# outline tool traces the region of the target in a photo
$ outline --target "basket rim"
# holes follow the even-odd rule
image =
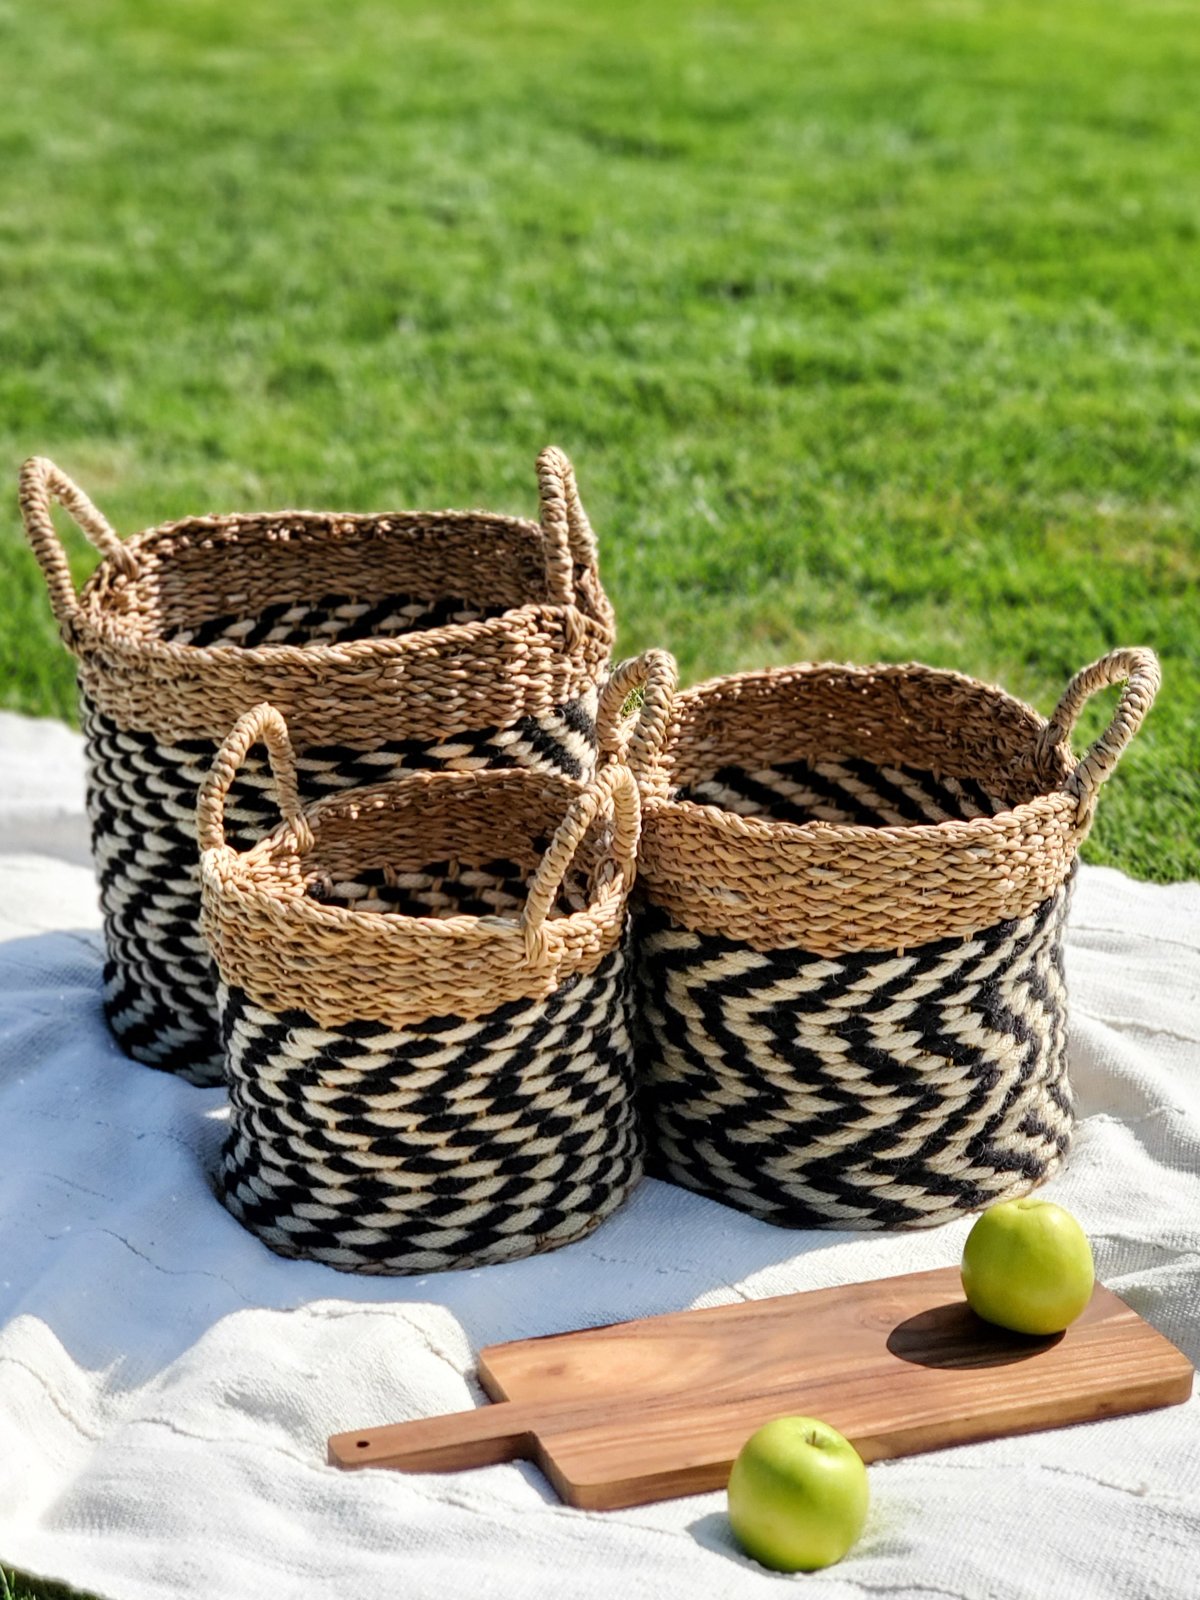
[[[243,528],[253,532],[255,524],[288,520],[360,525],[384,522],[443,521],[478,521],[505,527],[519,526],[544,538],[544,529],[536,519],[481,508],[459,507],[426,508],[408,507],[367,511],[306,507],[255,508],[221,513],[209,512],[191,514],[147,526],[121,539],[121,544],[126,550],[137,549],[157,539],[198,530],[213,530],[224,533],[235,533]],[[104,557],[102,563],[109,562],[111,558]]]
[[[606,625],[575,602],[568,605],[543,598],[508,607],[494,616],[391,636],[385,635],[352,641],[244,646],[233,644],[193,645],[137,634],[126,627],[127,615],[113,603],[113,595],[136,593],[144,574],[131,578],[120,572],[112,557],[104,556],[79,591],[77,629],[91,635],[104,649],[174,666],[187,662],[216,666],[238,663],[251,667],[289,666],[335,658],[349,665],[366,658],[417,655],[422,648],[462,639],[474,649],[492,635],[505,632],[517,618],[547,625],[548,634],[562,617],[574,643],[593,633],[600,644],[609,643]],[[266,534],[263,525],[288,520],[312,523],[314,532],[336,535],[340,528],[390,523],[482,522],[498,530],[520,530],[545,543],[545,528],[534,519],[484,510],[447,508],[438,510],[409,509],[367,512],[300,509],[267,510],[188,516],[148,527],[122,540],[122,549],[133,555],[176,538],[219,536],[222,543],[234,543],[239,533]],[[261,548],[289,540],[261,537]]]
[[[584,643],[589,636],[606,649],[610,646],[608,632],[602,623],[576,606],[561,606],[548,602],[535,602],[507,609],[494,616],[395,635],[329,643],[242,646],[226,644],[197,646],[137,636],[121,625],[124,619],[112,611],[93,612],[84,605],[79,632],[90,632],[100,649],[175,668],[190,663],[218,666],[239,664],[249,668],[288,667],[336,660],[349,667],[363,660],[427,656],[431,659],[451,652],[459,642],[470,647],[469,654],[478,654],[478,646],[494,636],[505,637],[518,619],[529,622],[547,638],[564,632],[572,636],[569,644]]]
[[[868,681],[898,677],[919,678],[968,688],[1045,721],[1035,709],[999,685],[950,668],[943,668],[916,661],[857,663],[811,659],[800,662],[754,669],[732,674],[714,675],[678,691],[674,700],[675,707],[705,700],[732,698],[739,694],[743,685],[755,688],[794,678],[825,677],[843,677]]]
[[[402,912],[374,912],[328,906],[300,894],[285,897],[241,883],[219,886],[214,892],[221,897],[257,901],[259,910],[269,907],[269,916],[275,924],[294,919],[297,926],[327,927],[369,935],[372,942],[388,943],[403,940],[410,943],[414,938],[436,942],[485,943],[503,937],[523,941],[521,916],[456,914],[442,918],[415,916]],[[619,882],[610,882],[602,886],[585,908],[568,914],[548,917],[546,926],[563,938],[601,920],[607,922],[614,904],[627,898]]]
[[[898,844],[939,836],[946,844],[970,844],[974,838],[995,831],[1010,818],[1025,822],[1043,815],[1048,819],[1063,814],[1076,815],[1079,802],[1065,790],[1049,790],[1027,801],[993,814],[964,819],[947,819],[940,822],[877,825],[833,823],[817,820],[803,824],[744,815],[714,805],[649,794],[642,796],[647,826],[651,817],[665,813],[702,821],[719,817],[721,826],[743,834],[749,840],[807,842],[818,836],[823,842],[885,840]]]

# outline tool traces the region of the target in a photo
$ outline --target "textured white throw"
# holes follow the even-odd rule
[[[107,1035],[100,1012],[101,940],[82,822],[79,743],[60,727],[0,717],[0,1561],[119,1600],[394,1600],[583,1597],[660,1600],[779,1595],[789,1580],[821,1599],[1195,1600],[1200,1593],[1200,1401],[1137,1417],[962,1448],[871,1467],[872,1512],[862,1541],[841,1566],[808,1578],[778,1579],[735,1552],[719,1493],[604,1515],[565,1509],[533,1466],[513,1464],[448,1476],[337,1472],[323,1464],[328,1432],[464,1408],[482,1398],[472,1379],[472,1352],[488,1343],[667,1311],[883,1276],[957,1262],[969,1221],[913,1235],[787,1232],[652,1180],[588,1241],[517,1264],[403,1280],[366,1280],[276,1258],[226,1214],[209,1189],[224,1126],[223,1097],[128,1062]],[[1200,884],[1153,888],[1092,868],[1081,873],[1070,928],[1071,1066],[1082,1121],[1067,1171],[1043,1191],[1075,1211],[1092,1237],[1100,1278],[1200,1362]]]

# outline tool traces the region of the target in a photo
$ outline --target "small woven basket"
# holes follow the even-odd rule
[[[197,794],[221,740],[239,715],[266,700],[286,715],[296,747],[299,784],[306,800],[417,768],[529,767],[586,779],[595,765],[595,697],[613,642],[613,616],[597,573],[595,542],[566,457],[551,447],[540,456],[541,523],[480,512],[406,512],[384,515],[284,512],[192,518],[151,529],[123,543],[83,493],[48,460],[32,458],[21,472],[21,503],[28,537],[44,573],[62,636],[77,658],[88,767],[88,804],[106,935],[105,1008],[112,1029],[130,1056],[205,1084],[220,1081],[213,972],[199,932],[199,888],[194,821]],[[244,767],[229,806],[230,835],[243,846],[261,835],[273,819],[267,768],[256,758]],[[78,599],[50,514],[57,500],[105,557]]]
[[[359,1272],[400,1274],[501,1262],[557,1247],[589,1232],[620,1203],[641,1174],[642,1144],[635,1108],[625,936],[640,828],[638,786],[623,759],[608,759],[588,785],[525,770],[415,774],[299,809],[291,744],[279,713],[263,705],[240,719],[216,760],[198,805],[205,930],[220,974],[219,1007],[232,1109],[218,1189],[231,1212],[276,1252]],[[222,811],[236,768],[259,738],[269,747],[285,822],[243,855],[225,843]]]
[[[1074,858],[1091,822],[1098,791],[1150,707],[1161,680],[1152,652],[1120,649],[1076,675],[1049,721],[994,687],[925,666],[804,666],[714,680],[678,695],[669,721],[658,711],[662,752],[642,776],[644,826],[638,901],[639,1062],[653,1171],[739,1208],[786,1225],[868,1228],[926,1226],[1028,1191],[1057,1169],[1069,1145],[1073,1109],[1066,1068],[1062,935]],[[1068,738],[1084,702],[1098,687],[1125,683],[1111,726],[1076,763]]]

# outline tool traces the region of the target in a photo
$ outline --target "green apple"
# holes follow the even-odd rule
[[[1090,1301],[1094,1285],[1094,1263],[1088,1239],[1078,1221],[1064,1209],[1046,1200],[1028,1197],[993,1205],[978,1218],[966,1240],[961,1267],[963,1288],[969,1305],[982,1319],[1022,1334],[1047,1335],[1063,1331],[1081,1314]]]
[[[805,1416],[786,1416],[764,1425],[747,1440],[734,1462],[728,1488],[728,1510],[733,1533],[746,1552],[763,1565],[782,1572],[819,1569],[835,1563],[847,1553],[862,1531],[868,1508],[867,1470],[855,1447],[829,1424]]]

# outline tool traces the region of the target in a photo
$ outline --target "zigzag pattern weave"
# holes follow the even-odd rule
[[[325,1031],[303,1012],[277,1014],[262,1009],[237,988],[220,987],[219,1004],[231,1097],[231,1124],[220,1175],[221,1196],[232,1213],[276,1252],[363,1273],[403,1274],[508,1261],[567,1243],[587,1233],[617,1207],[641,1174],[642,1143],[635,1113],[625,957],[619,948],[589,974],[570,977],[547,999],[512,1002],[472,1021],[445,1015],[399,1030],[363,1021]]]
[[[482,916],[519,917],[526,897],[527,875],[517,862],[498,858],[473,866],[453,859],[427,864],[418,871],[399,872],[389,868],[359,868],[351,878],[334,879],[329,873],[315,873],[305,893],[318,903],[356,911],[419,917]],[[574,863],[567,871],[556,902],[567,913],[587,909],[590,885],[586,872]],[[549,836],[531,840],[533,849],[543,852],[550,843]]]
[[[814,762],[798,761],[749,771],[737,766],[722,766],[711,778],[675,792],[674,799],[713,805],[744,816],[769,816],[773,821],[802,824],[814,821],[872,826],[922,824],[1000,814],[1009,803],[988,793],[974,779],[940,776],[910,765],[884,766],[860,759],[845,757]]]
[[[250,615],[224,615],[164,633],[164,640],[199,648],[232,644],[245,648],[282,645],[304,646],[319,643],[342,643],[380,637],[396,637],[414,631],[478,621],[503,614],[504,607],[474,607],[454,596],[431,601],[415,596],[393,595],[376,602],[330,593],[312,601],[291,600],[265,606]]]
[[[196,797],[218,747],[204,738],[167,743],[153,733],[118,726],[82,699],[88,773],[88,805],[107,947],[104,986],[105,1013],[120,1044],[135,1060],[178,1073],[198,1084],[218,1084],[222,1078],[221,1048],[215,1021],[216,976],[199,929],[200,897],[195,822]],[[297,752],[301,794],[306,803],[341,790],[385,782],[405,771],[524,767],[586,779],[595,767],[595,692],[539,717],[526,717],[509,726],[455,734],[439,742],[399,739],[380,741],[372,750],[312,745]],[[250,753],[231,791],[228,812],[229,842],[243,850],[276,824],[279,816],[268,764],[260,753]]]
[[[639,1046],[643,1101],[652,1145],[652,1168],[674,1181],[782,1225],[887,1229],[931,1225],[1029,1190],[1056,1170],[1068,1147],[1073,1115],[1065,1061],[1066,1013],[1061,951],[1069,883],[1029,916],[992,926],[968,940],[946,939],[908,950],[823,957],[793,948],[761,953],[740,942],[690,932],[651,907],[638,920]]]

